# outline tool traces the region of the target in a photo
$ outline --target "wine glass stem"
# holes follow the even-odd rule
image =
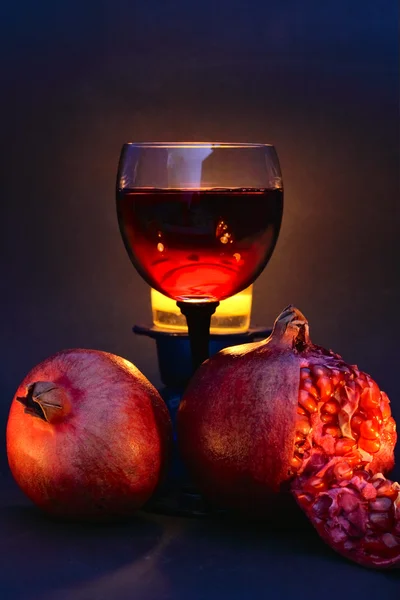
[[[197,369],[209,356],[209,347],[210,325],[211,317],[220,302],[208,302],[200,303],[184,302],[178,301],[177,305],[186,319],[188,328],[191,351],[193,374]]]

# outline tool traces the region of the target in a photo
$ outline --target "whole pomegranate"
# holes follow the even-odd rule
[[[109,520],[129,515],[144,504],[154,492],[165,470],[171,433],[171,425],[167,408],[157,391],[136,367],[123,358],[97,350],[71,349],[54,355],[32,369],[20,385],[12,402],[7,427],[7,451],[9,464],[14,478],[24,493],[39,507],[52,516],[72,519],[93,520]]]
[[[253,513],[267,510],[275,493],[291,487],[295,497],[325,540],[338,551],[362,564],[374,566],[390,566],[400,562],[400,486],[385,480],[383,474],[394,466],[393,452],[397,437],[388,398],[371,377],[352,365],[346,364],[340,356],[311,343],[307,319],[299,310],[290,305],[276,319],[271,336],[266,340],[225,349],[210,358],[198,369],[183,397],[178,412],[178,437],[181,453],[195,481],[206,497],[220,505]]]

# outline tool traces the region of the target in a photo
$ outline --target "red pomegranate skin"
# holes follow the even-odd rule
[[[182,456],[195,481],[206,497],[222,506],[251,512],[255,510],[263,512],[271,499],[271,494],[278,492],[281,486],[290,477],[290,462],[293,456],[293,442],[296,424],[295,418],[299,385],[299,370],[296,366],[296,359],[292,354],[274,346],[270,353],[256,342],[225,349],[214,355],[199,368],[190,383],[181,401],[177,417],[178,441]],[[280,376],[283,370],[286,377]]]
[[[382,568],[400,565],[399,496],[395,495],[396,483],[392,491],[392,505],[389,509],[390,517],[380,519],[388,525],[385,531],[371,527],[378,518],[362,493],[364,482],[359,482],[360,472],[365,479],[379,472],[381,478],[394,466],[394,447],[397,439],[395,422],[391,415],[389,399],[370,376],[344,361],[342,357],[311,342],[307,320],[298,309],[290,305],[277,317],[271,337],[263,341],[224,349],[203,363],[195,374],[183,396],[178,412],[178,441],[182,456],[196,484],[208,500],[220,506],[259,516],[273,512],[279,500],[278,492],[290,490],[321,535],[334,549],[361,564]],[[312,508],[322,494],[337,495],[336,487],[347,487],[359,497],[359,511],[363,511],[365,527],[358,530],[361,542],[352,545],[351,535],[355,532],[333,501],[332,515],[317,523]],[[331,520],[338,516],[343,530],[337,539]],[[355,481],[362,487],[354,491]],[[372,484],[364,489],[372,490]]]
[[[7,426],[7,452],[10,469],[20,488],[39,508],[54,517],[92,521],[112,520],[127,516],[143,506],[152,495],[163,477],[167,464],[171,435],[171,423],[167,408],[157,391],[139,370],[127,360],[112,354],[95,350],[73,349],[60,352],[34,367],[21,383],[12,401]]]

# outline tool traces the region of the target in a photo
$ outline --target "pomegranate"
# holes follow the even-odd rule
[[[347,461],[343,460],[334,465],[328,464],[316,474],[305,473],[294,480],[292,490],[299,505],[304,511],[322,538],[335,550],[346,557],[366,567],[383,568],[400,567],[400,484],[386,479],[382,472],[374,475],[363,469],[353,469]]]
[[[375,488],[370,479],[373,473],[386,473],[393,467],[396,426],[391,414],[389,399],[372,378],[354,365],[348,365],[338,354],[313,344],[309,337],[308,322],[302,313],[290,305],[276,319],[271,336],[263,341],[224,349],[203,363],[194,376],[183,397],[178,412],[178,440],[182,455],[196,483],[208,499],[226,507],[251,512],[265,512],[272,501],[276,501],[276,492],[292,489],[296,499],[310,517],[323,537],[335,548],[357,558],[358,562],[382,566],[399,559],[391,558],[400,555],[400,539],[398,535],[398,497],[392,493],[390,512],[392,525],[382,535],[388,534],[385,539],[392,546],[389,553],[382,537],[378,539],[367,524],[376,518],[368,511],[373,511],[357,485],[369,484],[369,489]],[[361,539],[362,552],[355,546],[347,551],[347,537],[336,543],[335,530],[328,515],[327,521],[316,522],[313,507],[328,504],[331,511],[339,510],[338,489],[348,485],[350,494],[359,500],[360,511],[365,513],[366,542],[373,538],[377,555],[369,554]],[[327,522],[331,532],[324,534]],[[386,483],[392,488],[396,489],[397,484]],[[364,549],[369,559],[363,559]]]
[[[70,519],[95,520],[110,520],[128,515],[142,506],[154,492],[165,470],[171,433],[171,425],[167,408],[157,391],[137,368],[125,359],[111,354],[94,350],[72,349],[54,355],[32,369],[20,385],[12,402],[7,427],[7,450],[9,466],[16,481],[24,493],[39,507],[52,516]]]

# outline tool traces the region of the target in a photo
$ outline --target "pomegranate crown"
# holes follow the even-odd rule
[[[271,336],[273,339],[284,340],[291,345],[294,350],[301,351],[305,349],[310,344],[309,329],[308,321],[301,311],[292,305],[288,305],[280,314],[275,321]]]
[[[59,387],[53,382],[38,381],[29,385],[26,390],[26,395],[22,397],[19,396],[15,399],[22,404],[25,408],[24,412],[45,421],[51,423],[63,420],[71,411],[71,406],[68,397],[63,388]]]

